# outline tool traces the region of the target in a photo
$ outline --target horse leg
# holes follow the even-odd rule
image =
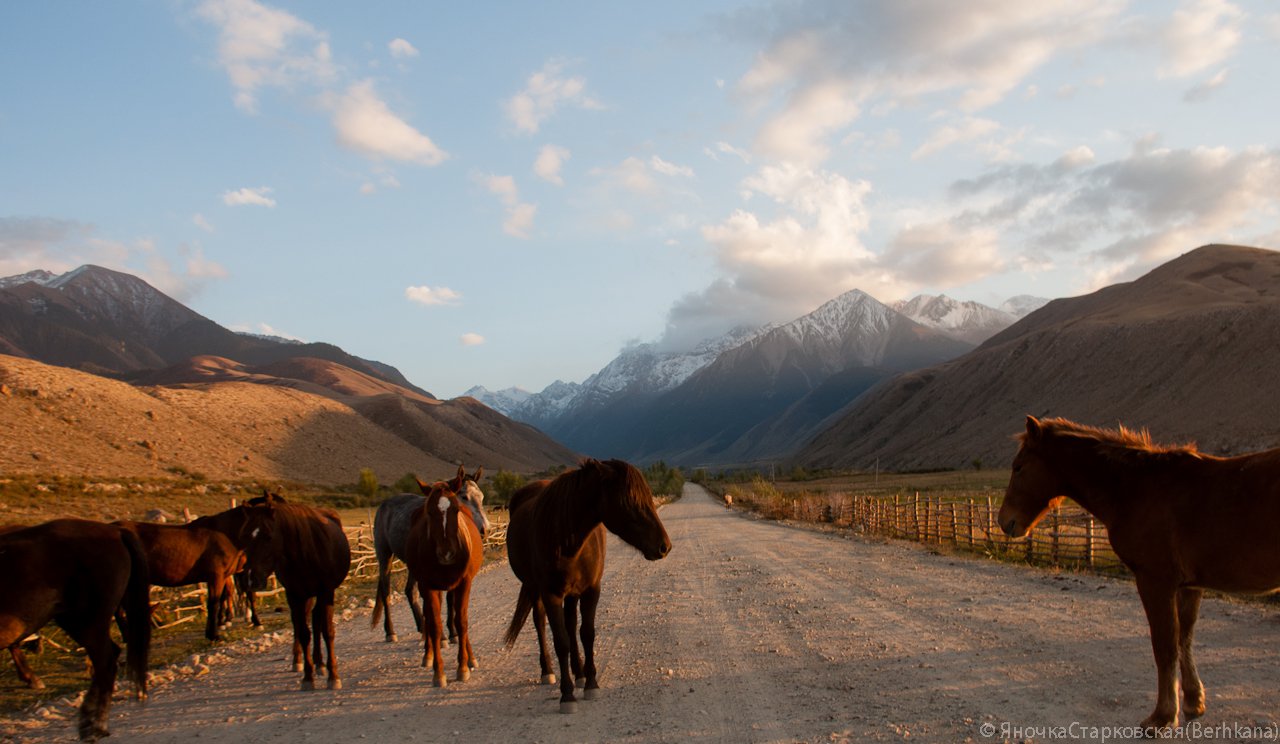
[[[208,641],[220,641],[219,620],[222,605],[220,588],[224,583],[216,577],[207,582],[206,623],[205,636]]]
[[[312,619],[313,632],[315,636],[315,654],[318,660],[321,656],[320,643],[322,638],[325,646],[325,666],[328,672],[327,681],[328,689],[337,690],[342,688],[342,683],[336,668],[336,660],[334,652],[334,645],[336,630],[334,619],[334,611],[335,599],[333,590],[330,590],[322,596],[318,598],[313,611]]]
[[[120,649],[111,639],[110,628],[112,615],[109,610],[103,618],[80,620],[59,616],[58,623],[68,635],[85,649],[87,660],[92,668],[90,685],[80,708],[78,728],[80,739],[92,742],[109,735],[107,727],[107,718],[116,679]]]
[[[453,640],[457,648],[457,670],[456,681],[464,682],[469,680],[471,667],[468,651],[467,637],[464,618],[456,617],[457,614],[463,611],[463,594],[469,590],[469,583],[464,579],[461,585],[457,588],[448,592],[446,598],[447,605],[446,612],[446,626],[451,634],[457,627],[457,634]]]
[[[564,602],[564,612],[570,663],[570,668],[577,688],[584,688],[585,682],[582,673],[582,659],[577,636],[578,598],[573,596],[566,596]]]
[[[559,664],[561,697],[560,702],[560,713],[576,713],[575,686],[569,664],[569,632],[566,627],[564,599],[544,593],[543,600],[550,626],[554,645]]]
[[[459,628],[459,638],[466,638],[459,641],[460,646],[465,647],[468,668],[473,671],[478,668],[478,663],[470,642],[469,631],[469,608],[471,580],[467,580],[461,590],[460,599],[457,605],[457,615],[454,619],[455,626]]]
[[[1149,622],[1153,650],[1157,671],[1157,701],[1153,712],[1139,725],[1150,733],[1159,734],[1162,730],[1176,725],[1179,711],[1178,688],[1179,643],[1179,619],[1177,610],[1176,589],[1167,582],[1138,579],[1136,584]]]
[[[1192,652],[1193,635],[1203,591],[1195,588],[1183,588],[1178,591],[1177,598],[1178,616],[1180,633],[1179,646],[1180,668],[1185,716],[1189,719],[1200,717],[1205,711],[1205,690],[1197,671]]]
[[[376,628],[377,617],[379,613],[383,614],[383,620],[385,639],[388,643],[395,642],[397,638],[391,618],[390,598],[390,559],[385,560],[379,559],[379,569],[375,600],[374,624]]]
[[[423,662],[424,668],[430,663],[433,668],[433,682],[435,687],[446,687],[448,683],[445,675],[441,650],[442,629],[440,619],[441,591],[422,589],[424,624],[424,639],[426,647]]]
[[[13,659],[17,673],[21,681],[31,689],[36,690],[46,689],[44,683],[33,673],[26,660],[25,655],[21,647],[22,639],[20,639],[8,647]]]
[[[455,644],[459,635],[459,627],[458,629],[455,613],[455,599],[454,592],[450,591],[447,596],[446,622],[448,641]]]
[[[415,594],[418,590],[415,578],[410,570],[406,569],[406,583],[404,593],[414,619],[415,624],[418,634],[424,633],[423,616],[423,612],[419,607]]]
[[[286,588],[286,597],[289,605],[294,635],[294,671],[299,671],[300,660],[302,673],[301,690],[314,690],[314,667],[310,649],[311,630],[308,626],[309,617],[315,598],[307,598]]]
[[[581,596],[580,601],[581,627],[580,632],[584,656],[583,672],[585,679],[584,700],[590,701],[598,698],[598,687],[597,672],[594,660],[595,619],[600,593],[599,587],[586,590]]]
[[[536,599],[533,611],[534,619],[534,625],[538,643],[540,669],[542,674],[540,684],[555,684],[556,680],[552,667],[546,640],[546,634],[547,616],[541,599]]]

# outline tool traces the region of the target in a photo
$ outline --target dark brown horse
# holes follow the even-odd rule
[[[256,499],[244,506],[246,530],[250,537],[246,552],[250,573],[262,576],[274,572],[285,590],[294,632],[294,658],[302,660],[302,689],[315,689],[313,655],[309,646],[313,631],[323,641],[327,652],[328,687],[333,690],[342,688],[333,647],[335,630],[333,615],[336,591],[348,574],[351,560],[350,545],[336,512],[284,501],[273,494],[260,500]]]
[[[390,643],[397,640],[390,614],[390,594],[391,560],[398,557],[404,563],[404,547],[414,515],[424,503],[424,493],[401,493],[388,498],[380,504],[374,517],[373,530],[374,549],[379,568],[374,610],[370,624],[375,628],[381,616],[384,623],[385,640]],[[478,484],[484,468],[478,468],[474,474],[468,475],[460,465],[457,474],[452,480],[439,483],[457,494],[469,509],[482,538],[491,524],[483,510],[484,495]],[[422,614],[416,599],[417,586],[412,573],[407,572],[404,593],[413,616],[418,634],[422,633]],[[452,621],[453,612],[449,611],[449,641],[456,639],[457,630]]]
[[[553,479],[531,483],[517,491],[511,499],[507,543],[510,567],[522,583],[516,608],[505,636],[507,647],[513,646],[531,610],[534,614],[543,684],[555,683],[545,642],[545,621],[549,618],[560,672],[561,713],[575,711],[574,677],[583,688],[586,701],[596,698],[598,686],[594,656],[595,621],[605,557],[606,528],[640,551],[648,561],[661,559],[671,550],[671,542],[659,518],[652,495],[642,473],[626,462],[586,460],[580,466]],[[579,607],[581,611],[581,639],[585,657],[580,656],[575,631]]]
[[[187,526],[215,530],[227,537],[238,550],[243,552],[249,544],[250,536],[246,526],[246,513],[244,504],[209,516],[199,517],[189,522]],[[262,625],[256,612],[256,604],[253,586],[254,580],[247,570],[247,561],[243,556],[232,572],[234,589],[245,598],[247,604],[248,618],[254,627],[258,627]],[[229,600],[222,611],[223,616],[228,616]],[[265,577],[259,577],[260,588],[266,586]],[[262,502],[264,497],[259,497],[250,502]]]
[[[442,654],[443,631],[440,614],[442,592],[448,592],[451,621],[457,624],[457,681],[466,681],[476,663],[469,637],[469,601],[472,582],[483,562],[483,543],[470,509],[446,483],[426,484],[418,482],[425,498],[413,518],[405,543],[404,561],[424,600],[423,615],[424,665],[433,664],[435,687],[447,686]]]
[[[34,673],[27,662],[22,646],[29,641],[30,636],[18,638],[9,644],[8,648],[14,663],[19,679],[31,689],[36,690],[45,689],[45,685]],[[0,525],[0,535],[26,528],[22,525]]]
[[[1203,589],[1245,593],[1269,593],[1280,587],[1280,448],[1227,459],[1199,453],[1193,446],[1168,447],[1151,444],[1148,433],[1093,428],[1062,419],[1039,420],[1029,416],[998,519],[1006,535],[1024,537],[1048,511],[1069,497],[1105,524],[1113,551],[1133,573],[1149,623],[1158,679],[1156,708],[1141,724],[1152,731],[1176,725],[1179,711],[1178,678],[1180,671],[1185,715],[1189,720],[1205,713],[1205,694],[1192,654],[1193,634]]]
[[[79,732],[81,740],[94,741],[108,734],[107,721],[121,649],[112,641],[110,627],[117,608],[123,606],[128,619],[127,665],[140,697],[145,697],[151,628],[147,563],[143,548],[136,536],[116,526],[78,519],[63,519],[0,534],[0,647],[10,647],[52,619],[85,650],[93,669],[90,685],[80,709]]]
[[[242,560],[242,553],[225,534],[219,531],[190,524],[182,525],[169,525],[122,520],[113,523],[137,534],[147,554],[149,571],[152,585],[169,587],[182,586],[204,582],[208,585],[206,638],[212,641],[220,640],[219,628],[224,606],[234,588],[232,578]]]

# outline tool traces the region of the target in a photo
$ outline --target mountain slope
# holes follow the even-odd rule
[[[1019,431],[1025,414],[1063,416],[1091,424],[1149,427],[1157,440],[1196,440],[1206,452],[1238,452],[1280,445],[1280,397],[1271,394],[1280,352],[1280,252],[1212,244],[1190,252],[1129,283],[1113,285],[1086,296],[1053,301],[992,338],[968,355],[938,366],[906,373],[876,388],[848,408],[794,458],[797,463],[813,467],[868,467],[878,456],[882,467],[901,469],[968,466],[974,459],[993,465],[1008,463],[1017,447],[1008,438]]]

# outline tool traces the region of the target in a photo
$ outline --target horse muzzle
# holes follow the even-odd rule
[[[672,546],[669,539],[657,547],[644,551],[644,557],[650,561],[655,561],[664,558],[670,551]]]
[[[1002,530],[1008,537],[1015,538],[1024,537],[1028,530],[1024,528],[1020,528],[1016,517],[1012,517],[1000,525]]]

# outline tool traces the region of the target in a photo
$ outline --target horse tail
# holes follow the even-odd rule
[[[538,599],[536,591],[527,583],[522,583],[521,588],[513,616],[504,637],[504,641],[507,648],[513,647],[519,635]]]
[[[152,627],[151,623],[150,580],[146,553],[138,537],[132,531],[122,530],[121,537],[130,557],[130,572],[122,605],[128,621],[126,625],[127,664],[129,677],[135,682],[140,700],[146,697],[147,680]]]

